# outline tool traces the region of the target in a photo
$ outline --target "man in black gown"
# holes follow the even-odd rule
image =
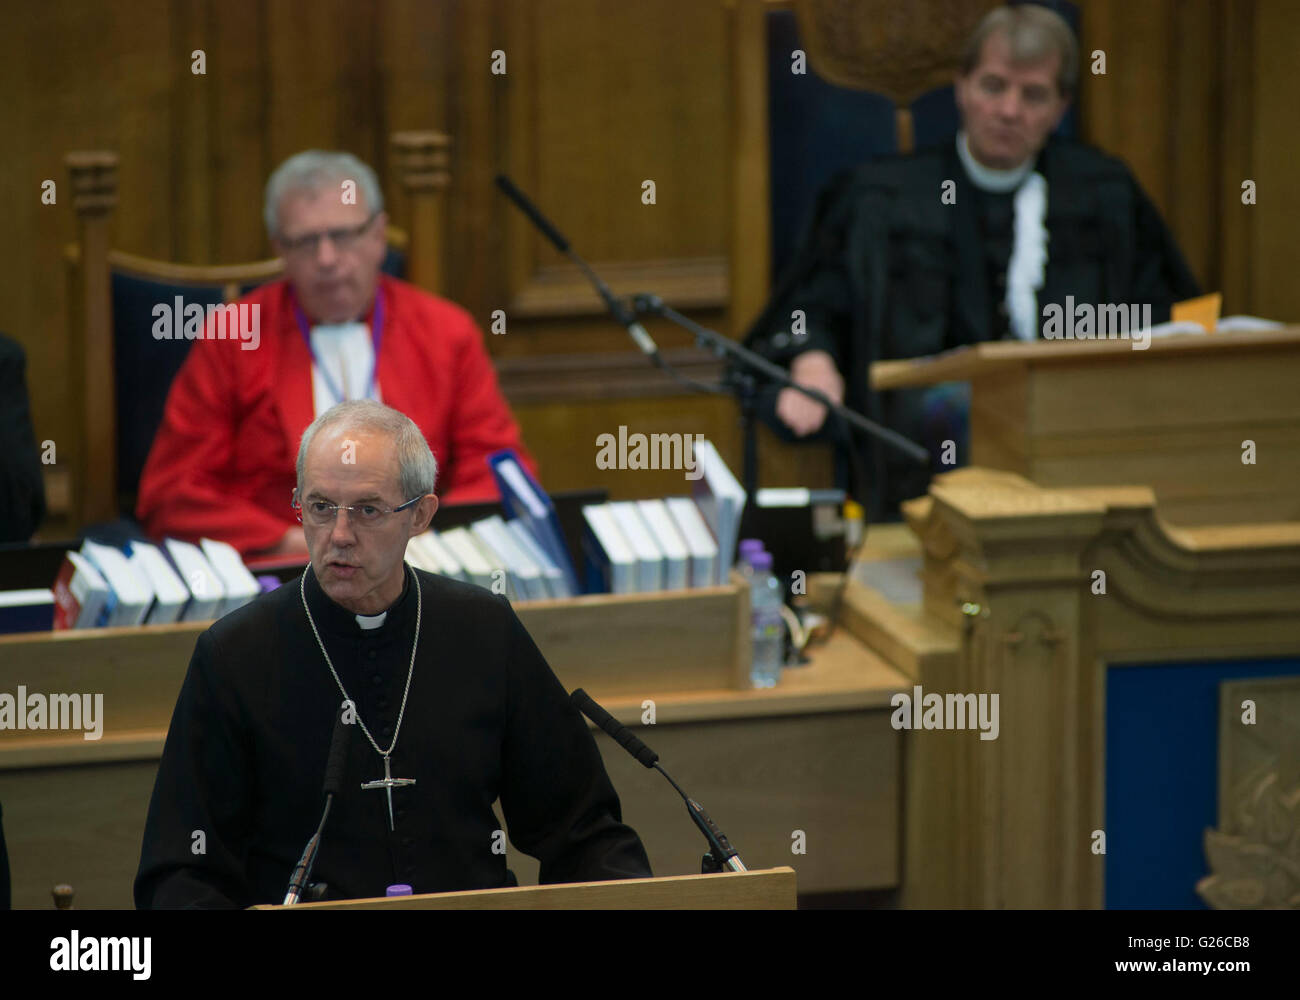
[[[1028,4],[991,11],[969,40],[955,92],[963,126],[954,143],[924,152],[871,162],[837,176],[820,194],[793,261],[746,338],[749,345],[790,368],[793,378],[934,449],[933,391],[913,390],[877,394],[868,389],[868,367],[875,360],[929,355],[982,340],[1040,338],[1045,307],[1075,303],[1148,305],[1155,324],[1168,319],[1171,303],[1199,294],[1197,284],[1154,207],[1122,162],[1088,147],[1048,138],[1067,109],[1078,78],[1078,49],[1067,23],[1047,9]],[[876,517],[891,513],[900,500],[925,492],[929,471],[874,443],[866,448],[870,508]],[[826,425],[824,407],[791,390],[768,386],[759,396],[759,412],[785,439],[842,432]]]
[[[436,509],[436,463],[417,427],[399,412],[369,400],[341,404],[317,418],[304,435],[298,458],[298,503],[312,560],[302,577],[226,616],[200,636],[173,716],[151,802],[135,889],[137,907],[235,907],[282,901],[291,874],[322,813],[322,782],[336,717],[346,700],[353,708],[346,771],[324,830],[312,880],[329,884],[328,898],[381,897],[392,884],[409,884],[416,893],[498,887],[515,884],[505,864],[504,841],[491,805],[499,797],[512,843],[539,859],[542,883],[649,877],[650,865],[637,833],[621,822],[620,804],[586,725],[505,599],[482,588],[414,570],[403,562],[407,540],[427,528]],[[363,784],[388,777],[414,783],[363,790]]]

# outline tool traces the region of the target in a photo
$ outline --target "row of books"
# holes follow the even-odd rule
[[[698,476],[693,481],[692,496],[589,505],[583,509],[583,574],[580,582],[569,554],[552,501],[511,450],[499,452],[489,458],[507,517],[494,516],[447,531],[431,530],[410,540],[405,557],[415,567],[474,583],[507,595],[512,601],[570,597],[580,593],[632,593],[704,587],[726,583],[747,495],[709,441],[701,439],[694,447]]]
[[[572,597],[577,592],[563,566],[548,552],[522,520],[492,516],[469,525],[442,531],[431,529],[408,540],[406,562],[419,569],[472,583],[506,595],[511,601]],[[571,567],[566,554],[564,561]]]
[[[489,459],[507,517],[496,516],[446,531],[431,530],[409,541],[405,558],[415,567],[477,584],[521,601],[571,597],[581,593],[629,593],[701,587],[726,583],[747,496],[710,443],[702,440],[694,448],[699,474],[688,497],[606,503],[584,508],[583,571],[581,582],[566,545],[551,500],[511,451],[498,452]],[[231,545],[206,538],[196,545],[171,538],[159,544],[134,539],[123,549],[86,540],[79,551],[69,551],[52,588],[0,593],[0,632],[159,624],[216,619],[251,601],[263,588]]]
[[[169,538],[160,545],[138,540],[130,541],[125,550],[87,540],[78,551],[69,551],[51,590],[16,593],[47,594],[53,621],[43,627],[61,629],[158,624],[215,619],[251,601],[263,589],[231,545],[206,538],[197,545]]]
[[[630,593],[712,586],[725,583],[736,545],[747,495],[710,441],[700,438],[693,448],[697,475],[692,481],[692,497],[616,502],[585,507],[582,544],[584,570],[581,590],[586,593]],[[539,572],[542,580],[554,584],[562,576],[567,590],[554,590],[539,596],[568,596],[579,589],[550,499],[512,453],[506,450],[489,458],[510,521],[492,526],[485,522],[472,526],[471,533],[490,549],[503,530],[515,534],[496,550],[508,573],[523,577],[520,594],[529,597],[528,585]],[[534,557],[537,567],[511,557],[509,541],[532,540],[545,558]]]

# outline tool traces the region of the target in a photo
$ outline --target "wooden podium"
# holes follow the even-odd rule
[[[757,871],[534,886],[302,904],[292,906],[262,905],[249,908],[257,910],[557,910],[584,909],[592,910],[753,909],[796,909],[796,875],[790,866]]]
[[[1016,473],[1044,488],[1146,484],[1154,490],[1162,517],[1173,524],[1198,525],[1300,520],[1300,397],[1294,382],[1300,367],[1300,326],[1265,332],[1173,336],[1150,340],[1148,349],[1136,350],[1131,340],[988,342],[926,358],[875,363],[871,369],[871,386],[878,390],[925,386],[948,381],[971,382],[971,465]]]

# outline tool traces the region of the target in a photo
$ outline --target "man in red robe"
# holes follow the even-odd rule
[[[498,449],[513,448],[534,473],[536,469],[501,393],[479,328],[462,308],[380,273],[386,242],[382,195],[372,170],[348,154],[307,151],[289,159],[272,175],[266,190],[266,221],[273,247],[285,261],[285,278],[260,287],[240,301],[241,335],[218,339],[211,322],[203,339],[197,339],[170,390],[163,418],[141,478],[137,515],[150,535],[194,539],[202,536],[227,541],[243,553],[289,554],[307,552],[303,531],[290,509],[299,439],[314,417],[347,398],[375,398],[406,414],[419,426],[445,473],[442,502],[494,500],[499,496],[485,457]]]

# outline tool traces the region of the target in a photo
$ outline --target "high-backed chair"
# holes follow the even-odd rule
[[[227,303],[283,273],[283,262],[278,258],[231,265],[196,266],[149,259],[109,248],[109,224],[117,199],[117,153],[99,151],[70,153],[65,158],[71,178],[79,241],[66,249],[70,283],[69,394],[81,440],[71,462],[70,483],[50,491],[54,497],[68,495],[68,511],[76,527],[132,515],[139,478],[161,418],[169,387],[188,353],[189,343],[173,340],[161,351],[151,334],[154,305],[181,299],[205,306]],[[398,178],[410,223],[409,233],[390,226],[384,271],[437,293],[442,283],[442,203],[448,182],[449,138],[436,132],[403,132],[391,137],[397,154]]]

